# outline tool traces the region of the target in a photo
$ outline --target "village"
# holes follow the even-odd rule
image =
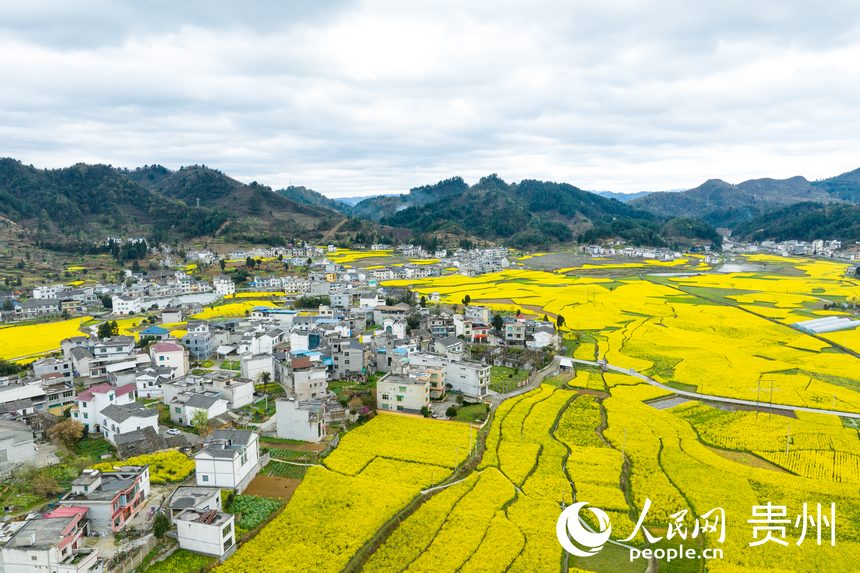
[[[268,493],[274,479],[289,493],[299,477],[304,463],[334,449],[342,433],[373,416],[376,410],[480,424],[487,418],[490,396],[515,390],[550,363],[559,345],[556,321],[512,312],[499,313],[478,305],[441,305],[437,293],[418,298],[408,288],[379,286],[382,280],[439,275],[452,267],[469,276],[506,269],[510,263],[506,249],[428,253],[410,246],[402,255],[436,262],[356,269],[326,258],[337,249],[310,247],[300,249],[230,252],[230,259],[271,258],[300,272],[249,276],[241,289],[227,273],[218,273],[208,283],[183,271],[127,271],[122,283],[78,288],[60,284],[35,286],[27,300],[6,312],[42,317],[88,312],[104,305],[89,333],[62,339],[60,350],[32,361],[26,371],[0,378],[1,470],[12,485],[22,480],[50,482],[25,495],[6,485],[0,541],[3,567],[6,572],[29,571],[35,563],[56,572],[126,571],[129,564],[182,549],[225,560],[249,532],[242,503],[266,498],[245,492]],[[195,318],[210,305],[278,291],[275,303],[249,308],[244,316]],[[116,322],[141,317],[135,330],[120,335]],[[187,254],[202,264],[217,265],[217,260],[199,251]],[[376,244],[368,253],[392,250]],[[81,451],[92,455],[82,462]]]

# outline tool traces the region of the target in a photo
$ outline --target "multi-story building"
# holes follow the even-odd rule
[[[288,372],[289,378],[285,382],[291,389],[295,397],[300,401],[306,401],[324,398],[328,392],[327,372],[325,366],[318,362],[314,363],[307,356],[300,356],[291,359]]]
[[[279,438],[290,439],[313,442],[318,442],[326,435],[325,412],[324,403],[320,401],[300,401],[290,397],[288,398],[278,398],[276,404],[277,434]]]
[[[240,430],[216,430],[205,439],[202,450],[195,455],[197,485],[235,489],[241,493],[259,470],[259,460],[258,437],[255,432]]]
[[[108,534],[119,530],[141,507],[150,494],[150,481],[149,466],[126,466],[115,471],[107,472],[91,469],[84,470],[80,476],[72,482],[72,491],[58,501],[61,506],[86,508],[90,529],[100,534]]]
[[[188,349],[192,357],[198,360],[205,359],[212,355],[213,351],[213,346],[210,328],[208,323],[203,321],[188,321],[186,328],[188,333],[182,337],[181,341]]]
[[[142,296],[132,295],[114,295],[111,300],[112,304],[112,312],[115,314],[123,314],[128,315],[140,313],[143,307],[144,299]]]
[[[2,549],[2,564],[4,573],[30,573],[43,571],[50,573],[86,573],[97,570],[98,549],[85,547],[83,537],[88,533],[88,507],[59,507],[39,518],[29,520],[6,542]]]
[[[234,515],[214,510],[185,509],[174,518],[178,543],[180,548],[200,553],[221,557],[235,549],[236,543],[234,520]]]
[[[103,383],[92,387],[78,394],[75,405],[71,411],[71,417],[84,425],[89,432],[101,433],[101,427],[104,422],[103,410],[109,406],[131,404],[137,399],[136,384],[132,383],[116,386],[107,383]]]
[[[149,427],[153,428],[157,434],[159,428],[158,417],[159,413],[157,409],[145,407],[142,403],[136,402],[128,404],[120,405],[113,404],[101,410],[101,431],[107,441],[116,444],[116,437]]]
[[[236,290],[234,281],[230,278],[220,274],[213,279],[213,285],[216,293],[220,296],[229,296],[235,294]]]
[[[422,409],[430,406],[430,375],[422,372],[414,372],[407,376],[402,375],[388,374],[377,381],[377,407],[382,410],[397,411],[412,413],[421,413]]]
[[[176,377],[185,376],[189,371],[188,353],[184,347],[174,341],[169,340],[150,345],[150,354],[153,366],[161,368],[164,367],[173,369]]]
[[[60,378],[51,378],[57,380],[70,384],[74,383],[74,374],[71,360],[65,359],[47,357],[36,361],[32,363],[33,370],[36,377],[42,378],[56,374],[60,374]]]

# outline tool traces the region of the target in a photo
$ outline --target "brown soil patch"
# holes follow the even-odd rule
[[[709,450],[726,459],[752,467],[785,473],[789,473],[784,469],[765,460],[751,453],[728,450],[706,445]]]
[[[326,446],[324,443],[315,443],[311,442],[295,444],[283,443],[269,442],[262,438],[261,443],[264,447],[271,449],[281,449],[305,452],[320,452],[324,450]]]
[[[302,480],[297,479],[258,475],[252,481],[243,493],[249,495],[253,495],[265,497],[279,498],[285,500],[289,500],[296,488],[300,484]]]

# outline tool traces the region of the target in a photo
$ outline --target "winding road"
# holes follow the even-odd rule
[[[803,406],[796,406],[749,400],[730,398],[680,390],[664,384],[634,370],[587,360],[565,357],[575,364],[581,364],[599,368],[604,367],[608,370],[638,378],[651,385],[660,388],[678,395],[698,400],[771,409],[785,411],[799,411],[840,416],[847,418],[860,419],[860,413],[855,413],[836,410],[812,408]],[[557,360],[562,357],[556,357]]]

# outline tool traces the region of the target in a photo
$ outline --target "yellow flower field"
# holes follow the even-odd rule
[[[371,258],[388,257],[392,255],[394,251],[390,250],[371,251],[347,249],[338,248],[334,253],[327,253],[326,257],[333,262],[341,264],[346,263],[350,263],[364,259]]]
[[[176,450],[167,450],[154,453],[131,457],[120,462],[106,462],[95,464],[93,468],[102,471],[109,471],[116,467],[127,465],[150,465],[150,481],[154,484],[159,484],[181,482],[195,471],[195,460]]]
[[[92,318],[88,316],[62,321],[29,325],[11,326],[0,329],[0,358],[7,360],[12,360],[58,350],[63,339],[75,336],[80,336],[84,335],[79,329],[82,324]]]
[[[242,317],[251,312],[254,308],[259,306],[272,307],[280,306],[268,300],[244,300],[240,302],[222,304],[212,307],[206,307],[203,311],[196,314],[190,318],[210,320],[208,319],[229,318]]]
[[[216,570],[222,573],[284,571],[340,571],[358,549],[391,517],[423,489],[448,477],[454,467],[464,460],[468,453],[469,425],[388,413],[381,413],[370,421],[347,433],[333,453],[324,460],[329,469],[312,466],[283,511],[255,537]]]

